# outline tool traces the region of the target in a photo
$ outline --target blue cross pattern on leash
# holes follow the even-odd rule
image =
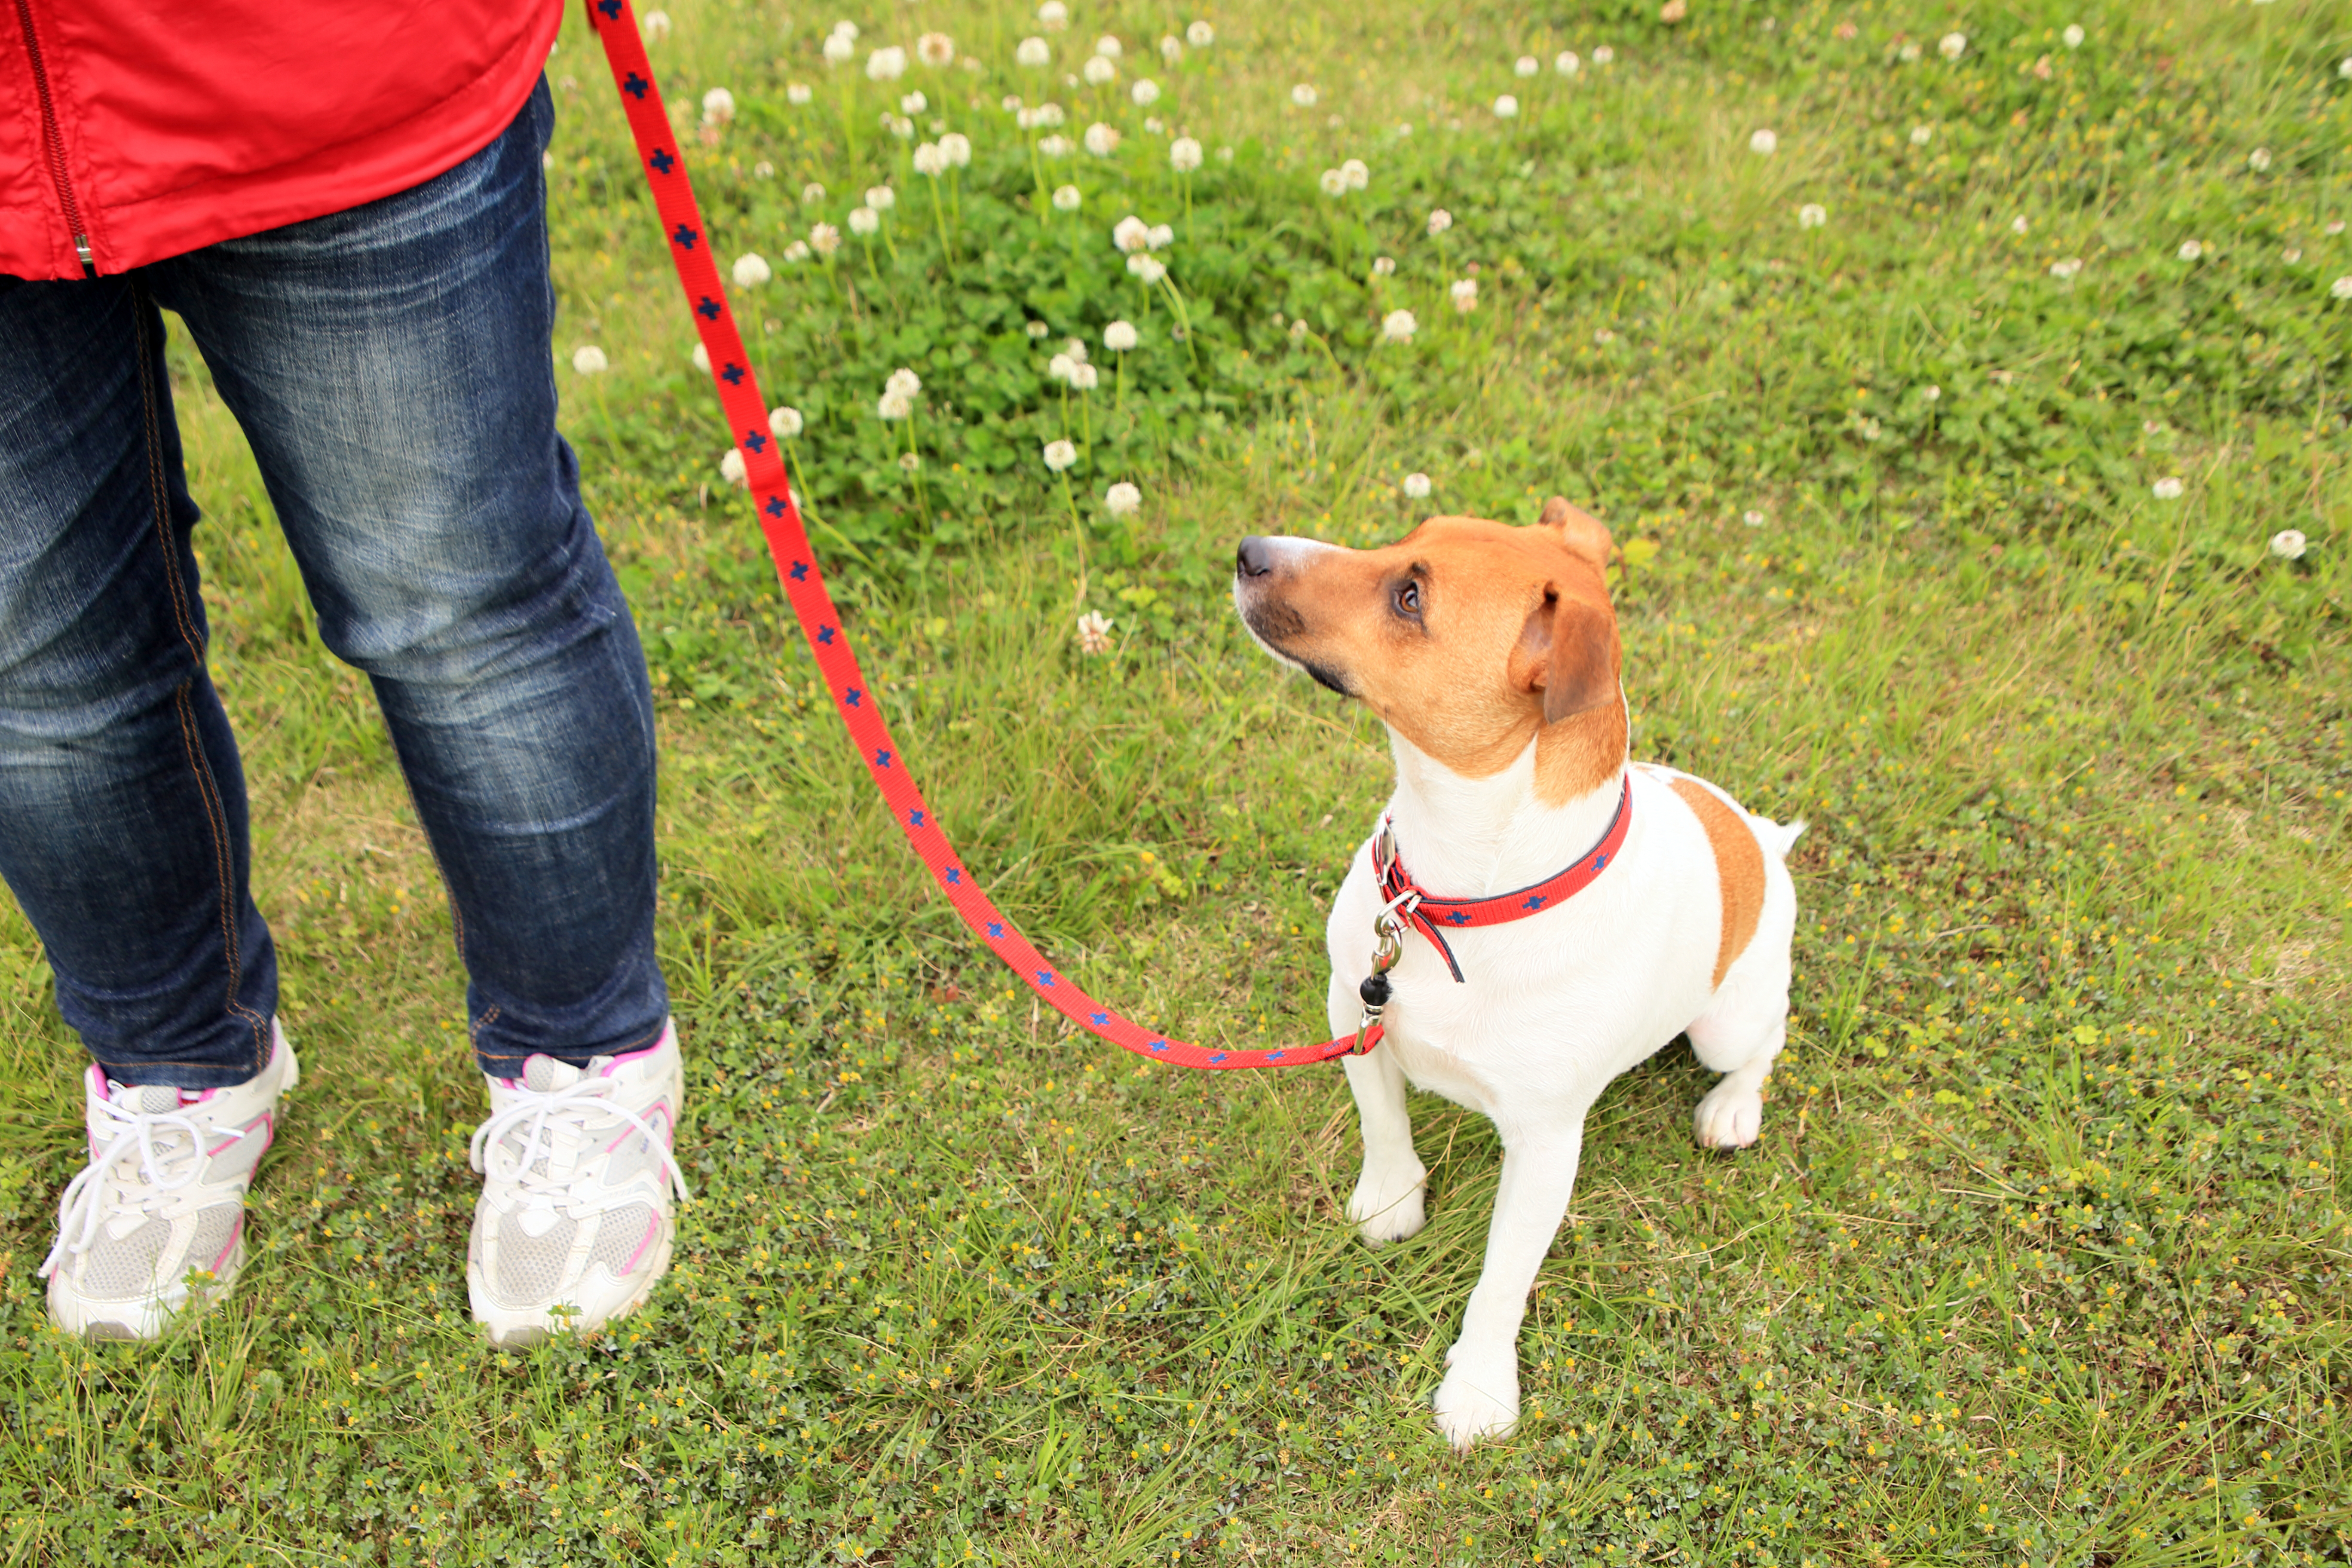
[[[807,562],[794,561],[790,569],[790,575],[793,582],[804,582],[808,576],[809,567]]]
[[[908,813],[908,822],[911,826],[924,826],[926,815],[921,809],[910,809]]]
[[[784,515],[786,508],[782,497],[771,496],[765,504],[764,509],[768,515],[780,519]]]
[[[697,313],[710,321],[717,321],[721,312],[721,308],[716,300],[706,295],[695,308]]]
[[[746,374],[743,368],[730,361],[720,373],[721,378],[732,385],[740,385]]]
[[[623,85],[624,90],[641,101],[651,88],[651,83],[632,70],[625,79]]]
[[[598,0],[597,8],[610,20],[618,21],[622,9],[621,0]]]
[[[698,231],[682,222],[677,226],[672,237],[674,243],[683,249],[690,251],[699,237]]]
[[[667,174],[676,166],[676,158],[667,148],[658,149],[647,161],[659,174]]]
[[[887,769],[891,765],[892,752],[886,749],[877,749],[875,754],[875,766],[879,769]]]
[[[1533,895],[1526,900],[1523,907],[1529,910],[1540,910],[1548,900],[1544,895]]]
[[[828,626],[820,628],[816,640],[822,646],[831,646],[836,635],[836,629]]]
[[[987,928],[989,937],[992,940],[1003,940],[1005,934],[1005,929],[1002,921],[991,921]]]

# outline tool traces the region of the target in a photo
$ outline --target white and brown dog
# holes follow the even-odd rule
[[[1484,1267],[1433,1404],[1440,1427],[1457,1448],[1513,1426],[1518,1412],[1516,1342],[1529,1290],[1570,1202],[1587,1111],[1612,1079],[1684,1033],[1701,1063],[1726,1075],[1696,1108],[1699,1143],[1730,1150],[1758,1138],[1764,1083],[1784,1040],[1796,900],[1784,858],[1801,828],[1748,815],[1716,786],[1661,766],[1630,765],[1621,647],[1603,572],[1612,540],[1601,523],[1555,497],[1531,528],[1462,517],[1433,517],[1395,545],[1360,552],[1289,537],[1242,541],[1234,586],[1242,618],[1268,651],[1374,711],[1388,725],[1399,781],[1385,814],[1400,873],[1374,865],[1380,833],[1357,853],[1328,922],[1332,1029],[1355,1030],[1380,915],[1401,885],[1425,890],[1449,931],[1407,900],[1397,911],[1408,918],[1380,1046],[1346,1062],[1366,1152],[1347,1214],[1374,1245],[1411,1237],[1423,1226],[1426,1169],[1412,1146],[1406,1080],[1490,1116],[1505,1152]],[[1505,924],[1459,912],[1525,905],[1538,883],[1556,892],[1578,879],[1581,888]]]

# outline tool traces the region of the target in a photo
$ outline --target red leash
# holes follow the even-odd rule
[[[1135,1054],[1191,1068],[1225,1069],[1301,1065],[1370,1049],[1380,1039],[1377,1007],[1368,1007],[1367,1028],[1312,1046],[1272,1050],[1217,1050],[1157,1035],[1095,1001],[1044,958],[986,895],[959,858],[916,786],[855,658],[804,531],[768,419],[770,416],[730,310],[679,150],[651,70],[629,0],[589,0],[588,19],[603,43],[713,376],[779,577],[845,724],[908,842],[933,875],[966,925],[1045,1002],[1089,1033]]]

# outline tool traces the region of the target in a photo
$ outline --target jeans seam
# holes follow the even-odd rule
[[[263,1038],[267,1020],[237,1001],[242,968],[235,927],[231,847],[216,780],[205,755],[189,702],[193,680],[184,682],[173,691],[173,704],[189,764],[205,811],[214,847],[226,974],[226,1013],[249,1023],[255,1041],[247,1077],[258,1072],[263,1063]],[[139,367],[146,455],[155,533],[176,625],[201,676],[205,663],[204,642],[195,634],[169,539],[169,504],[163,474],[161,431],[152,367],[149,355],[149,315],[155,308],[144,287],[133,286],[134,354]]]

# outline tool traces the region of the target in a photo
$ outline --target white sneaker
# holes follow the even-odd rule
[[[58,1329],[96,1338],[149,1340],[159,1337],[173,1316],[192,1304],[200,1308],[226,1295],[244,1259],[244,1199],[257,1165],[274,1140],[277,1100],[299,1082],[295,1054],[273,1019],[271,1057],[261,1071],[243,1084],[207,1090],[118,1084],[93,1063],[84,1078],[90,1163],[70,1182],[60,1202],[58,1241],[38,1272],[48,1279],[49,1313]]]
[[[527,1058],[520,1079],[488,1078],[491,1113],[473,1134],[470,1160],[486,1179],[469,1243],[466,1278],[473,1311],[497,1346],[529,1345],[561,1329],[594,1329],[640,1306],[670,1262],[673,1194],[690,1196],[671,1150],[683,1089],[682,1061],[673,1025],[654,1047],[625,1056],[594,1058],[584,1070],[541,1054]]]

